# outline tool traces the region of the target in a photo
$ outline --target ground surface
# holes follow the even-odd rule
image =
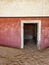
[[[34,47],[30,41],[29,43],[31,44],[26,44],[25,48],[24,49],[20,49],[12,48],[4,47],[0,46],[0,65],[49,65],[49,48],[45,49],[41,51],[38,50],[34,44]]]

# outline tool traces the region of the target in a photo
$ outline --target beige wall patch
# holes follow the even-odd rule
[[[49,16],[49,0],[0,0],[0,16],[8,16],[6,17],[10,16],[14,17],[12,16],[16,17],[14,16],[19,17],[25,16],[23,17],[28,16],[26,17],[30,16],[28,17],[33,16],[33,17],[36,16]]]

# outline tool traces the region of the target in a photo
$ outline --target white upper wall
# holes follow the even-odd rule
[[[17,16],[15,17],[20,17],[24,16],[22,17],[29,16],[49,16],[49,0],[0,0],[0,16],[4,17],[3,16],[7,17],[5,16],[10,17],[10,16],[14,17]]]

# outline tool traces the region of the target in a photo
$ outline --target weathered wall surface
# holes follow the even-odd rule
[[[8,16],[6,17],[10,16],[14,17],[12,16],[16,17],[15,16],[17,17],[18,15],[18,17],[27,16],[48,16],[49,14],[49,0],[0,0],[0,16]]]
[[[42,20],[42,30],[41,39],[41,43],[40,47],[42,48],[49,47],[49,18],[46,18]]]
[[[42,26],[41,31],[41,39],[40,48],[44,48],[49,47],[49,18],[46,18],[42,17],[44,18],[40,18],[36,17],[38,18],[25,18],[26,20],[30,19],[28,20],[41,20],[41,28]]]
[[[9,18],[6,19],[2,18],[4,19],[0,18],[0,44],[2,45],[14,47],[20,48],[20,23],[18,19],[7,19]]]
[[[19,48],[21,47],[21,20],[41,20],[42,27],[41,30],[41,40],[40,47],[43,48],[48,47],[49,45],[49,18],[0,18],[0,44],[2,45],[6,45]]]

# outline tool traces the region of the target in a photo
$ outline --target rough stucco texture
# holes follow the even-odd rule
[[[0,18],[0,44],[3,45],[9,46],[13,47],[20,48],[21,44],[21,20],[41,20],[41,37],[40,48],[45,48],[49,46],[49,18]]]
[[[49,46],[49,27],[44,27],[46,28],[42,30],[41,42],[41,44],[40,44],[42,49],[43,48],[44,48]]]
[[[19,21],[15,22],[14,20],[12,23],[10,19],[9,22],[6,22],[6,19],[2,20],[3,21],[0,20],[1,21],[0,24],[0,44],[3,45],[7,45],[8,46],[20,48],[20,22]],[[8,20],[7,19],[7,21],[8,21]]]
[[[49,18],[48,18],[44,20],[43,19],[42,25],[42,29],[41,40],[40,47],[43,48],[49,47]]]

